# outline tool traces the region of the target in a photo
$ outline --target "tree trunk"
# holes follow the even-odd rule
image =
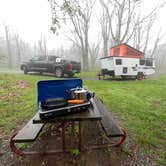
[[[21,54],[19,41],[18,36],[16,36],[16,40],[17,54],[17,61],[19,67],[21,63]]]
[[[104,57],[106,57],[108,53],[108,41],[106,37],[105,39],[103,38],[104,51]]]
[[[8,54],[8,67],[11,68],[13,67],[12,62],[11,50],[9,37],[8,26],[5,25],[5,27],[6,39]]]
[[[88,59],[89,55],[88,57],[88,26],[86,21],[85,37],[85,46],[84,59],[85,60],[84,67],[86,71],[87,69],[88,71],[89,67],[88,61],[89,63]]]

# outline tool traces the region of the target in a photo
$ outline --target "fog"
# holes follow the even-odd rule
[[[64,15],[60,13],[58,8],[54,8],[59,12],[55,12],[59,23],[57,27],[55,34],[51,31],[52,23],[53,11],[49,2],[45,0],[32,1],[24,2],[20,0],[15,0],[11,2],[8,0],[4,2],[0,1],[0,70],[8,69],[18,69],[23,61],[27,61],[34,56],[39,55],[55,55],[65,59],[80,61],[83,65],[83,69],[87,70],[91,70],[95,68],[100,68],[99,58],[105,56],[109,56],[109,49],[113,46],[122,43],[127,43],[135,48],[145,52],[145,56],[148,57],[154,58],[156,62],[156,73],[165,73],[166,69],[166,60],[165,55],[166,47],[165,42],[166,26],[163,20],[165,13],[165,0],[154,1],[152,5],[143,0],[138,4],[135,5],[134,13],[135,13],[130,21],[130,26],[121,27],[121,33],[118,37],[117,31],[118,27],[115,15],[111,20],[112,24],[112,32],[110,30],[109,21],[107,16],[106,7],[100,2],[104,2],[109,7],[109,0],[85,1],[89,5],[94,5],[85,10],[84,7],[85,3],[81,2],[81,8],[83,12],[88,18],[86,33],[82,23],[84,21],[85,26],[85,20],[79,14],[79,20],[75,20],[74,15],[71,19],[70,14],[66,20],[59,18]],[[142,19],[143,21],[139,25],[134,23],[140,18],[147,17],[148,15],[149,19]],[[127,18],[126,12],[123,16],[121,24],[126,24]],[[126,27],[129,29],[128,34],[127,32],[124,40],[120,40],[122,37],[124,32],[126,32]],[[79,21],[80,29],[73,24],[72,21]],[[79,36],[81,35],[82,40],[87,41],[81,44]],[[129,40],[130,32],[135,31]],[[155,9],[154,13],[150,17],[149,14]],[[87,16],[89,11],[92,15]],[[115,34],[112,37],[111,33]],[[103,33],[107,30],[107,33]],[[110,11],[114,9],[110,9]]]

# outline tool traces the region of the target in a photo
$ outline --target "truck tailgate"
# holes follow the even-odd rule
[[[81,66],[80,62],[71,61],[72,66],[72,70],[79,70],[80,71],[81,70]]]

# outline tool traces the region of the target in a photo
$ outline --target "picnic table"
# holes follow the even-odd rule
[[[45,120],[41,119],[38,112],[37,112],[31,120],[18,132],[13,134],[10,140],[10,145],[12,152],[16,153],[18,155],[25,155],[40,154],[41,152],[34,151],[28,152],[24,152],[17,148],[16,143],[28,142],[32,142],[36,140],[39,134],[42,130],[45,125],[48,124],[55,124],[60,123],[59,127],[61,132],[61,135],[62,149],[58,150],[57,149],[50,151],[44,153],[48,154],[52,154],[68,152],[68,150],[66,147],[66,136],[65,131],[67,126],[70,125],[73,127],[76,122],[78,123],[78,147],[79,151],[85,150],[85,149],[82,144],[82,140],[84,137],[84,135],[82,135],[82,123],[88,121],[93,121],[100,122],[101,125],[107,137],[110,139],[113,137],[120,137],[119,141],[115,143],[115,146],[122,144],[126,137],[126,134],[124,130],[117,125],[113,118],[106,109],[103,104],[99,97],[96,95],[89,101],[91,101],[91,105],[88,109],[88,110],[73,114],[70,115],[60,116],[53,119]],[[90,149],[103,148],[110,146],[108,144],[107,145],[93,146],[86,149]]]

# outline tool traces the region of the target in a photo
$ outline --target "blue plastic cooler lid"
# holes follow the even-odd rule
[[[39,81],[37,85],[38,89],[38,98],[37,103],[39,107],[39,103],[40,103],[45,100],[49,98],[56,98],[62,97],[66,99],[69,99],[70,97],[70,89],[76,88],[78,87],[82,87],[82,80],[80,79],[65,79],[61,80],[51,80]]]

